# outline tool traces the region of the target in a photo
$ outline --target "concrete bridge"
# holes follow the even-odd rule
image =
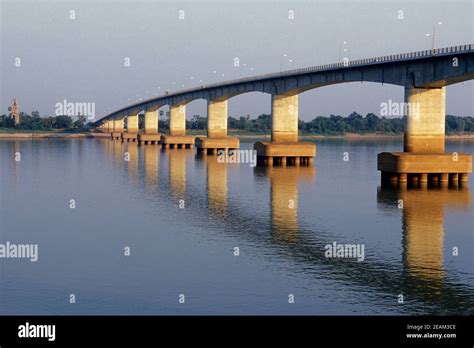
[[[213,153],[218,149],[233,149],[239,147],[239,140],[227,135],[227,105],[230,98],[244,93],[255,92],[269,93],[272,97],[272,119],[271,142],[258,142],[254,145],[259,161],[271,165],[275,162],[280,165],[305,163],[311,164],[317,150],[313,143],[298,141],[298,95],[308,90],[334,84],[360,81],[386,83],[404,87],[407,118],[407,128],[404,141],[404,152],[378,154],[378,168],[382,173],[382,182],[403,185],[410,183],[423,186],[430,182],[436,185],[446,185],[449,181],[453,185],[466,183],[468,173],[472,172],[472,158],[470,154],[445,154],[445,86],[469,80],[474,78],[474,44],[464,45],[342,62],[287,71],[201,86],[170,93],[122,108],[98,120],[94,125],[106,132],[110,132],[112,138],[147,143],[159,143],[166,148],[179,148],[195,146],[202,154]],[[208,104],[207,137],[195,137],[186,135],[186,104],[197,99],[205,99]],[[169,134],[159,134],[157,110],[165,105],[170,105]],[[138,122],[140,113],[144,113],[145,125],[144,132],[139,132]],[[128,127],[124,132],[124,119]]]

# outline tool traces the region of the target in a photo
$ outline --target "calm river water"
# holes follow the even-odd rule
[[[360,141],[336,140],[319,140],[314,167],[286,168],[252,168],[247,164],[218,164],[215,157],[199,158],[190,150],[162,150],[153,145],[141,146],[102,139],[0,141],[0,243],[38,244],[39,260],[0,258],[0,314],[412,314],[474,314],[474,240],[472,192],[468,189],[422,190],[389,190],[380,188],[380,175],[376,168],[377,152],[402,149],[401,140]],[[363,245],[364,260],[325,257],[326,245],[334,243]],[[448,142],[446,150],[474,153],[474,142]],[[252,149],[253,142],[242,142],[241,148]],[[124,152],[130,153],[130,161],[124,161]],[[15,162],[15,153],[21,153],[21,161]],[[70,303],[70,294],[75,294],[75,303]]]

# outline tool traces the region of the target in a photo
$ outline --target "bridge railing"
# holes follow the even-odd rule
[[[429,50],[410,52],[399,54],[360,59],[343,62],[334,63],[289,70],[278,73],[267,74],[226,82],[228,84],[266,79],[276,77],[294,75],[303,73],[337,69],[345,67],[349,67],[385,62],[395,62],[403,60],[428,57],[443,54],[449,54],[467,51],[474,50],[474,44],[454,46]],[[218,87],[222,83],[217,83],[215,84],[206,86],[209,88],[214,87]]]

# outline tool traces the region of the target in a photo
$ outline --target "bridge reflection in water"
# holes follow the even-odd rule
[[[164,152],[166,152],[168,156],[169,174],[169,182],[171,193],[173,197],[176,201],[185,200],[186,184],[186,164],[187,160],[193,158],[193,152],[188,150],[182,149],[175,151],[171,156],[169,153],[169,149],[165,149]]]
[[[202,160],[206,165],[206,180],[208,208],[214,216],[223,217],[227,217],[227,208],[228,204],[227,200],[228,196],[227,183],[227,173],[229,164],[223,163],[219,163],[215,157],[202,156]]]
[[[158,188],[158,179],[159,157],[159,151],[158,147],[152,146],[144,147],[144,168],[145,182],[148,190],[153,191],[151,192],[156,192]]]
[[[308,183],[313,183],[315,179],[315,175],[316,171],[314,166],[285,167],[277,166],[270,166],[266,167],[255,167],[254,172],[256,177],[269,181],[270,187],[269,207],[270,211],[270,225],[273,241],[277,242],[292,243],[296,243],[297,234],[299,229],[298,222],[298,196],[299,190],[298,185],[303,182]]]
[[[164,150],[151,146],[139,147],[138,154],[132,153],[131,163],[124,165],[123,154],[128,145],[109,141],[115,164],[130,173],[123,177],[140,190],[149,191],[149,186],[140,184],[129,171],[137,171],[144,165],[143,175],[146,183],[156,186],[157,195],[143,195],[149,199],[168,199],[174,206],[178,200],[184,199],[192,204],[186,203],[186,214],[181,215],[184,222],[190,226],[194,223],[209,223],[209,218],[217,221],[208,228],[219,228],[219,236],[229,236],[249,243],[269,253],[292,250],[284,257],[290,257],[299,269],[305,269],[309,276],[323,265],[329,279],[383,294],[391,299],[401,293],[418,304],[432,308],[418,313],[453,313],[461,307],[472,306],[471,286],[463,281],[459,286],[453,286],[452,274],[447,272],[445,259],[451,256],[453,245],[445,245],[445,215],[447,210],[470,211],[472,197],[468,187],[433,189],[419,189],[388,187],[379,187],[377,191],[378,208],[391,211],[390,215],[401,214],[401,228],[397,228],[397,236],[401,234],[402,254],[393,259],[370,249],[366,242],[368,256],[364,262],[354,262],[350,260],[328,260],[324,255],[324,245],[342,236],[323,225],[316,227],[308,223],[309,216],[299,216],[298,209],[302,198],[301,183],[315,182],[316,171],[314,167],[255,167],[252,174],[262,183],[266,181],[269,185],[256,185],[263,187],[268,196],[263,196],[263,207],[257,207],[260,213],[255,215],[244,195],[235,195],[235,170],[246,172],[243,178],[250,173],[240,165],[218,163],[216,156],[200,156],[188,149]],[[163,164],[169,163],[169,177],[158,177],[159,156]],[[198,191],[200,178],[205,180],[206,192]],[[269,207],[269,220],[260,210]],[[371,225],[362,226],[370,231]],[[188,178],[190,189],[185,187]]]
[[[444,266],[443,247],[445,235],[444,225],[445,221],[445,209],[469,211],[471,204],[471,194],[468,187],[456,189],[422,190],[412,189],[379,188],[378,195],[378,200],[380,204],[402,210],[403,252],[403,266],[406,277],[412,280],[442,282],[445,275]],[[448,246],[446,253],[452,255],[452,246]],[[427,282],[425,286],[431,286]]]

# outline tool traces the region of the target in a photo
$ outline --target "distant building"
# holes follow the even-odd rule
[[[11,106],[11,110],[10,117],[14,119],[15,126],[16,124],[17,126],[20,122],[20,112],[16,97],[13,100],[13,105]]]

